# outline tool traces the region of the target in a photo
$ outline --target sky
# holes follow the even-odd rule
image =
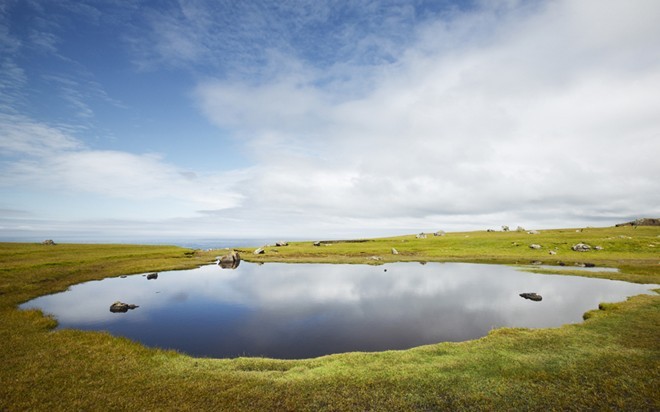
[[[611,225],[641,217],[660,217],[660,2],[653,0],[326,0],[167,0],[1,0],[0,5],[0,240],[39,239],[109,241],[116,240],[222,238],[352,238],[424,232],[499,229],[502,224],[536,229]]]

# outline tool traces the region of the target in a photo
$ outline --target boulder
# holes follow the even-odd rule
[[[573,245],[571,249],[574,251],[582,252],[586,252],[591,250],[591,246],[588,245],[583,243],[580,243]]]
[[[503,225],[502,227],[502,231],[507,232],[510,230],[509,226]]]
[[[110,307],[110,312],[115,313],[125,313],[129,310],[131,310],[140,307],[138,306],[133,304],[129,304],[118,301],[115,301]]]
[[[218,259],[218,264],[221,268],[226,269],[234,269],[238,267],[240,263],[240,255],[233,249],[230,254],[223,256]]]
[[[542,300],[542,296],[536,293],[522,293],[518,295],[526,299],[528,299],[534,301],[540,301]]]
[[[253,252],[255,255],[264,254],[265,252],[266,251],[262,248],[258,248]]]
[[[41,244],[43,245],[52,246],[57,244],[51,239],[46,239],[48,240],[44,240]]]
[[[537,250],[542,248],[542,246],[538,244],[531,244],[528,246],[532,249],[533,249]]]
[[[158,278],[158,273],[151,273],[146,276],[147,280],[150,280],[154,279],[154,280]]]
[[[550,253],[548,254],[552,255],[556,255],[557,253],[556,251],[552,250],[548,252]]]
[[[316,241],[313,243],[314,244],[312,245],[317,247],[321,245],[321,242],[320,241]]]
[[[441,230],[436,232],[432,235],[437,237],[440,236],[445,236],[445,232]]]
[[[277,242],[276,241],[275,246],[280,247],[288,246],[288,242],[287,242],[281,241],[283,242]]]
[[[428,236],[424,233],[420,233],[416,235],[416,238],[419,239],[426,239],[427,237]]]
[[[398,249],[392,248],[391,249],[391,253],[394,255],[398,255],[400,253],[396,250]]]

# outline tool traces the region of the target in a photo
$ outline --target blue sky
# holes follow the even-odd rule
[[[372,236],[426,231],[498,228],[501,224],[539,228],[612,224],[641,216],[660,216],[660,42],[660,3],[654,0],[416,1],[173,1],[90,0],[86,1],[8,0],[0,3],[0,239],[130,240],[211,237],[315,238]]]

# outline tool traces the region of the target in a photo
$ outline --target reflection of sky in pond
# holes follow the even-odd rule
[[[622,301],[628,296],[648,292],[653,286],[570,276],[529,274],[507,266],[452,263],[396,263],[377,266],[362,265],[292,264],[271,263],[260,265],[244,262],[235,270],[224,270],[214,265],[183,271],[161,272],[157,280],[149,280],[140,275],[89,282],[71,287],[69,291],[39,298],[25,304],[21,308],[40,308],[55,315],[61,327],[109,331],[154,346],[176,349],[193,355],[214,357],[263,356],[282,358],[303,358],[350,351],[372,351],[407,348],[444,341],[461,341],[483,336],[495,327],[552,327],[581,321],[583,312],[597,308],[600,302]],[[126,313],[110,313],[109,306],[117,300],[141,306]],[[534,302],[518,297],[521,292],[536,292],[543,296],[542,302]]]

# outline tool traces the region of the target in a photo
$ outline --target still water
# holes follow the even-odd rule
[[[529,274],[508,266],[454,263],[396,263],[377,266],[365,265],[293,264],[269,263],[262,265],[241,262],[240,266],[234,270],[211,265],[192,270],[160,272],[157,279],[147,280],[146,274],[88,282],[73,286],[66,292],[38,298],[22,305],[22,309],[37,308],[54,315],[61,328],[104,330],[119,336],[125,336],[149,346],[174,349],[196,356],[213,357],[262,356],[286,359],[297,359],[353,351],[377,351],[408,348],[445,341],[462,341],[481,337],[496,327],[555,327],[564,324],[581,322],[583,313],[596,308],[600,302],[622,301],[629,296],[648,292],[659,285],[642,285],[616,281],[568,276]],[[113,313],[108,309],[115,300],[140,306],[124,313]],[[518,295],[524,292],[536,292],[544,298],[539,302],[523,299]]]

